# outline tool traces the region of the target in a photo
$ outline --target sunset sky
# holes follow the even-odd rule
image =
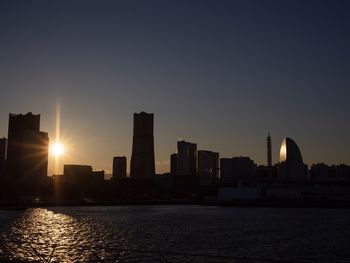
[[[218,151],[222,157],[249,156],[259,164],[266,164],[266,135],[271,132],[273,147],[273,161],[278,162],[279,147],[284,137],[289,136],[299,145],[306,163],[324,162],[329,164],[350,163],[350,1],[248,1],[187,1],[23,1],[0,1],[0,137],[7,136],[9,112],[41,114],[41,130],[49,133],[50,141],[54,143],[56,134],[56,110],[60,108],[61,140],[66,149],[60,160],[59,169],[55,171],[54,158],[50,155],[49,174],[62,171],[63,163],[90,164],[95,169],[111,170],[113,156],[124,155],[131,160],[133,112],[154,112],[156,169],[158,173],[169,171],[169,155],[176,151],[176,142],[181,139],[197,143],[199,149]]]

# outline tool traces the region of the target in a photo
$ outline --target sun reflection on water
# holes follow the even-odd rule
[[[46,209],[28,209],[20,219],[14,222],[9,232],[5,233],[1,237],[3,241],[0,247],[0,253],[8,255],[8,259],[19,261],[65,262],[89,261],[102,259],[106,256],[103,249],[98,249],[96,253],[94,248],[99,245],[106,243],[111,239],[110,232],[106,225],[93,223],[88,219],[84,220],[78,220],[70,216],[59,213],[55,213]]]

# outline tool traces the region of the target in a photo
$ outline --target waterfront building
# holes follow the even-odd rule
[[[285,138],[282,143],[280,150],[280,162],[278,166],[278,175],[281,181],[288,182],[300,182],[300,183],[308,181],[308,170],[307,166],[303,162],[302,156],[298,146],[291,138]]]
[[[233,171],[232,162],[232,158],[221,158],[220,161],[220,178],[221,182],[229,182],[233,181],[232,177]]]
[[[5,138],[0,138],[0,161],[4,161],[6,158],[6,153],[7,139]]]
[[[276,178],[276,166],[269,167],[264,165],[261,165],[257,166],[255,174],[256,183],[269,183],[277,181]]]
[[[143,112],[139,113],[135,113],[134,116],[133,139],[130,173],[131,177],[138,178],[147,178],[155,176],[155,167],[154,144],[154,137],[153,133],[154,127],[154,117],[153,113],[150,114]]]
[[[336,176],[338,180],[345,181],[347,180],[348,182],[350,179],[350,167],[349,165],[341,164],[336,166]]]
[[[90,182],[93,184],[98,184],[104,182],[105,176],[105,171],[103,170],[99,170],[101,171],[92,171],[91,176]]]
[[[246,185],[251,185],[255,184],[255,175],[257,167],[253,160],[248,157],[235,157],[231,158],[220,158],[221,178],[221,182],[225,184]]]
[[[311,165],[309,177],[309,181],[314,183],[318,183],[323,182],[321,183],[327,182],[334,181],[335,178],[331,176],[331,167],[323,163],[319,163]]]
[[[88,165],[66,164],[65,163],[64,168],[63,175],[61,175],[61,180],[65,183],[71,184],[74,185],[91,185],[98,182],[103,182],[104,180],[105,172],[103,171],[93,171],[92,166]]]
[[[54,175],[54,191],[56,200],[65,199],[78,199],[82,197],[99,197],[103,196],[106,190],[104,176],[105,178],[105,171],[93,171],[92,166],[88,165],[66,164],[64,167],[63,175]]]
[[[176,167],[176,173],[173,178],[175,193],[178,196],[183,198],[192,196],[198,194],[199,178],[197,175],[197,144],[184,141],[178,141],[177,144]],[[173,166],[175,162],[175,154],[173,157]],[[175,167],[172,168],[175,170]]]
[[[92,171],[92,166],[86,165],[66,164],[64,165],[63,178],[64,182],[71,184],[82,184],[89,180],[91,178],[88,178],[92,175],[93,169]]]
[[[219,153],[210,151],[200,150],[198,152],[198,176],[200,177],[200,181],[202,185],[208,185],[215,184],[219,178]]]
[[[112,179],[124,178],[126,177],[127,165],[127,158],[124,156],[113,157],[113,170]]]
[[[95,183],[99,183],[104,181],[105,173],[103,170],[99,171],[94,171],[90,165],[65,164],[64,167],[63,175],[59,175],[57,176],[62,182],[67,183],[73,185],[92,185]]]
[[[197,145],[194,143],[192,143],[184,141],[178,141],[177,144],[178,153],[177,154],[177,173],[175,173],[179,176],[196,176],[197,174]]]
[[[0,179],[3,176],[5,168],[6,153],[7,143],[7,139],[5,138],[0,138]]]
[[[48,147],[49,141],[48,134],[40,131],[40,115],[35,115],[30,112],[26,114],[10,114],[9,117],[8,138],[7,149],[7,171],[8,179],[14,182],[19,183],[29,190],[35,190],[45,179],[47,175],[48,159]]]
[[[174,153],[170,155],[170,174],[173,176],[175,176],[177,172],[177,160],[178,156],[177,153]]]

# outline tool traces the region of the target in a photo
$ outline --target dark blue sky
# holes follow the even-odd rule
[[[130,159],[132,136],[132,114],[142,110],[155,113],[155,147],[158,173],[168,170],[169,154],[176,151],[176,140],[183,139],[198,143],[198,148],[219,151],[222,157],[248,155],[258,163],[266,163],[265,137],[269,131],[273,137],[274,161],[278,161],[279,146],[284,136],[291,136],[299,145],[306,162],[350,163],[350,103],[350,3],[345,1],[137,1],[0,1],[0,85],[1,89],[0,110],[0,135],[7,135],[8,112],[33,112],[42,114],[42,130],[48,131],[51,141],[55,141],[55,104],[60,103],[62,134],[68,149],[64,162],[87,163],[98,169],[110,170],[112,155],[125,155]]]

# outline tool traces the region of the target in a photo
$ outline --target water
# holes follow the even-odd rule
[[[234,208],[195,206],[127,206],[123,207],[70,207],[38,209],[28,209],[24,211],[0,211],[0,230],[1,234],[0,253],[0,261],[8,260],[46,262],[84,262],[88,261],[107,262],[271,262],[350,262],[350,210],[342,209],[271,208]]]

